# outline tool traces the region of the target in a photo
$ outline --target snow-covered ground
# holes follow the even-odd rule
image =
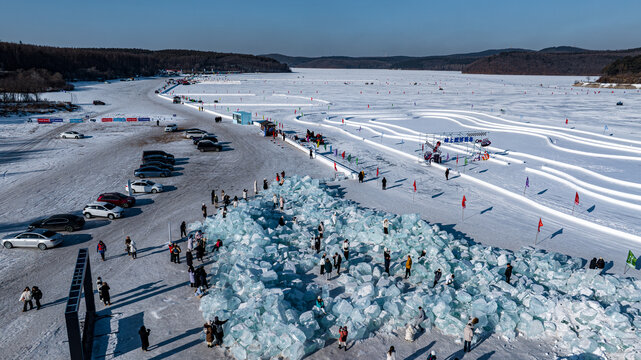
[[[604,256],[608,273],[622,273],[628,249],[641,254],[639,221],[641,202],[641,123],[637,120],[641,101],[639,90],[572,89],[572,77],[477,76],[446,72],[296,69],[292,74],[247,74],[209,77],[201,84],[175,87],[169,95],[180,94],[205,101],[205,109],[228,115],[236,109],[252,112],[257,119],[267,118],[283,123],[286,131],[314,130],[327,136],[333,149],[353,156],[351,163],[341,158],[335,161],[366,172],[366,182],[342,181],[328,184],[338,186],[342,197],[357,201],[361,206],[400,214],[413,213],[455,236],[486,245],[513,250],[534,245],[539,217],[544,224],[535,247],[585,259]],[[272,178],[277,171],[330,179],[335,171],[280,142],[260,137],[257,128],[214,123],[212,114],[169,102],[152,93],[163,83],[162,78],[109,84],[80,84],[73,94],[83,113],[59,117],[147,116],[184,127],[201,127],[215,132],[230,150],[217,154],[195,152],[191,144],[150,124],[100,123],[38,125],[15,118],[0,119],[0,216],[0,235],[22,230],[30,221],[48,214],[79,210],[103,191],[120,191],[139,163],[140,150],[159,147],[181,158],[177,176],[164,180],[171,190],[164,194],[139,196],[139,204],[121,221],[89,220],[87,229],[67,236],[63,247],[44,252],[17,249],[0,251],[0,304],[9,310],[0,322],[3,335],[0,347],[14,358],[64,358],[68,356],[62,312],[78,247],[93,248],[99,238],[108,244],[108,261],[103,263],[92,257],[93,274],[111,283],[114,306],[99,311],[94,357],[141,358],[135,331],[143,323],[152,329],[152,350],[143,357],[205,357],[212,352],[201,343],[202,318],[189,288],[185,267],[169,264],[166,253],[167,223],[171,222],[176,238],[178,222],[199,220],[201,203],[208,200],[212,188],[238,195],[243,188],[251,189],[253,179]],[[384,333],[355,344],[344,354],[330,345],[312,354],[312,358],[377,357],[390,345],[396,345],[402,357],[415,358],[434,348],[442,358],[458,350],[455,339],[435,330],[411,344]],[[444,144],[442,153],[451,155],[449,163],[427,166],[419,160],[421,143],[449,132],[488,130],[490,161],[470,161],[464,166],[465,147]],[[505,341],[493,334],[476,349],[476,356],[552,358],[571,354],[564,347],[554,348],[554,339]],[[17,298],[25,285],[38,285],[45,293],[45,308],[37,312],[20,313]],[[139,259],[134,261],[122,256],[123,236],[129,235],[138,243]],[[91,137],[78,141],[57,139],[59,131],[74,129]],[[381,191],[376,169],[388,179],[388,191]],[[53,99],[69,99],[69,93],[48,94]],[[466,195],[467,207],[461,221],[461,198]],[[449,181],[445,181],[443,165],[452,168]],[[580,194],[580,202],[572,212],[575,191]],[[89,105],[95,99],[106,101],[106,106]],[[334,158],[323,146],[318,151]],[[627,275],[638,276],[638,270],[629,270]],[[214,356],[225,357],[222,351],[214,350]],[[523,192],[526,176],[531,186]],[[459,153],[458,167],[453,159]]]

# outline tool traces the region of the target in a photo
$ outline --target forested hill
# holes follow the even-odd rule
[[[65,48],[0,42],[0,71],[5,73],[31,69],[42,69],[52,73],[60,73],[66,81],[77,80],[101,80],[126,77],[155,75],[161,69],[182,69],[186,71],[254,72],[290,72],[289,67],[271,58],[243,54],[225,53],[185,50],[164,50],[154,51],[139,49],[87,48]]]
[[[603,75],[598,80],[598,82],[607,83],[630,84],[641,84],[641,55],[627,57],[617,60],[607,66],[603,70]]]
[[[595,51],[561,47],[553,51],[546,49],[535,52],[518,52],[502,53],[482,58],[477,60],[463,68],[462,73],[485,74],[528,75],[600,75],[605,67],[611,63],[622,58],[641,54],[641,48],[612,51]]]

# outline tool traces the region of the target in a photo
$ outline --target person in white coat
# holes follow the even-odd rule
[[[285,201],[283,197],[281,196],[280,195],[279,202],[280,210],[283,211],[284,209],[284,205]]]
[[[349,243],[348,239],[345,239],[342,246],[343,251],[345,259],[348,260],[349,256]]]
[[[254,195],[256,195],[258,193],[257,180],[255,180],[253,186],[254,186],[253,190],[254,188]]]
[[[23,302],[23,310],[21,311],[26,312],[27,310],[27,305],[28,303],[30,307],[29,310],[33,310],[32,293],[29,287],[26,287],[21,294],[19,301]]]
[[[337,220],[337,216],[336,212],[333,212],[332,216],[331,214],[331,221],[334,226],[336,225]]]
[[[248,191],[247,189],[243,189],[242,196],[244,201],[247,201],[248,195]]]
[[[386,360],[396,360],[395,353],[394,345],[393,347],[392,345],[388,351],[387,350],[386,356],[387,354]]]
[[[446,280],[446,285],[453,285],[455,276],[453,275],[455,274],[452,274],[448,275],[448,276]]]
[[[466,326],[464,330],[464,352],[470,352],[471,350],[471,343],[473,339],[474,331],[474,325],[478,323],[478,318],[473,318]]]
[[[276,194],[273,194],[272,200],[273,202],[273,209],[277,209],[276,208],[278,205],[278,198]]]
[[[136,259],[137,257],[137,248],[134,241],[132,239],[131,241],[128,246],[129,246],[129,250],[131,257],[131,259]]]

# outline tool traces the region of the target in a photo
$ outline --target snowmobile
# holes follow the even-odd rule
[[[620,101],[615,104],[618,106],[622,106],[623,104],[624,103]]]
[[[479,144],[483,147],[486,147],[490,145],[491,145],[491,141],[487,138],[483,139],[478,139],[477,138],[476,143],[481,143]]]

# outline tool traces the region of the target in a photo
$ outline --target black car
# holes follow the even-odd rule
[[[208,140],[214,142],[214,143],[218,142],[217,138],[213,135],[206,135],[202,137],[196,137],[192,138],[194,146],[195,145],[197,145],[200,141],[204,140]]]
[[[104,105],[106,104],[102,101],[98,100],[94,100],[93,103],[93,105]]]
[[[202,152],[208,151],[212,151],[219,152],[222,150],[222,146],[213,142],[209,140],[202,140],[204,141],[200,141],[197,145],[198,150]]]
[[[56,214],[34,222],[29,225],[28,228],[30,230],[37,228],[39,228],[56,231],[65,231],[70,232],[82,229],[85,223],[85,219],[80,216],[69,214]]]
[[[167,156],[152,154],[154,155],[148,155],[143,157],[142,160],[143,163],[154,161],[157,161],[172,165],[176,163],[174,158],[165,157]]]
[[[174,169],[173,165],[159,161],[145,161],[144,163],[140,165],[140,167],[153,166],[158,167],[162,169],[167,169],[165,170],[173,171]]]
[[[174,159],[174,155],[160,150],[144,150],[142,156],[143,158],[150,155],[161,155],[167,158],[169,158]]]

